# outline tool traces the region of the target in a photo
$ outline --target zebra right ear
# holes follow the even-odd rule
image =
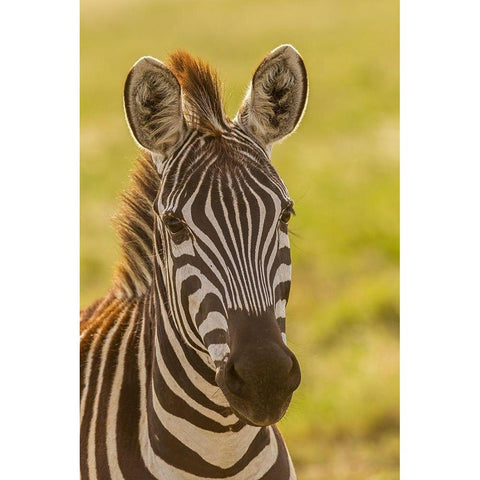
[[[290,45],[281,45],[271,52],[261,63],[255,72],[248,92],[236,117],[236,122],[245,128],[267,147],[293,132],[299,123],[304,112],[307,99],[308,86],[306,70],[302,58],[294,47]]]
[[[132,135],[139,145],[153,153],[159,154],[165,157],[182,138],[186,128],[182,110],[181,87],[176,77],[165,64],[152,57],[143,57],[137,61],[128,74],[124,89],[124,106],[127,119]]]

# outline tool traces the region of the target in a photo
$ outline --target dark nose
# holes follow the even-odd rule
[[[300,382],[300,370],[298,362],[295,356],[285,345],[272,342],[244,349],[240,352],[232,352],[225,369],[225,383],[229,390],[234,394],[246,400],[266,401],[270,402],[276,399],[282,401],[296,389]]]

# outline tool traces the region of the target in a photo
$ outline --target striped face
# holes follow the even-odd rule
[[[291,268],[287,223],[293,211],[293,204],[283,183],[270,163],[265,151],[238,129],[233,129],[219,138],[193,133],[187,139],[183,147],[164,164],[162,187],[156,201],[157,223],[163,251],[159,259],[170,305],[179,332],[187,343],[197,350],[208,351],[217,371],[217,381],[238,417],[256,425],[273,423],[285,412],[292,392],[298,386],[300,374],[297,361],[285,344],[285,309],[290,288]]]

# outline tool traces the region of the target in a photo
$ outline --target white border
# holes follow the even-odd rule
[[[0,464],[0,478],[36,479],[43,478],[64,480],[78,478],[78,399],[79,217],[79,52],[79,5],[75,2],[57,0],[10,2],[2,6],[0,37],[2,53],[2,72],[0,78],[2,130],[0,191],[2,298],[0,364],[2,369],[1,417],[2,435],[2,460]]]
[[[407,480],[480,478],[480,415],[480,316],[479,311],[480,289],[480,185],[479,117],[480,61],[479,8],[476,2],[429,2],[414,0],[401,2],[401,477]]]
[[[480,479],[479,444],[480,418],[479,249],[480,172],[479,129],[480,96],[478,7],[475,2],[432,2],[404,0],[401,6],[401,462],[402,479]],[[79,281],[78,260],[78,174],[79,80],[78,3],[59,1],[10,3],[2,11],[0,35],[3,71],[0,80],[2,96],[2,164],[1,185],[2,345],[0,352],[2,372],[1,418],[4,449],[0,466],[0,478],[78,478],[78,362],[77,331]]]

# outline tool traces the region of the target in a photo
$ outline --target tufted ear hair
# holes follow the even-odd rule
[[[237,123],[249,131],[266,146],[280,140],[294,131],[300,121],[305,109],[307,98],[308,86],[306,70],[302,58],[292,45],[281,45],[271,52],[260,64],[254,74],[249,90],[235,119]]]
[[[128,74],[124,89],[124,106],[129,127],[133,136],[140,146],[156,154],[166,157],[183,137],[186,127],[182,109],[181,90],[180,84],[175,76],[165,64],[152,57],[143,57],[136,62]]]

